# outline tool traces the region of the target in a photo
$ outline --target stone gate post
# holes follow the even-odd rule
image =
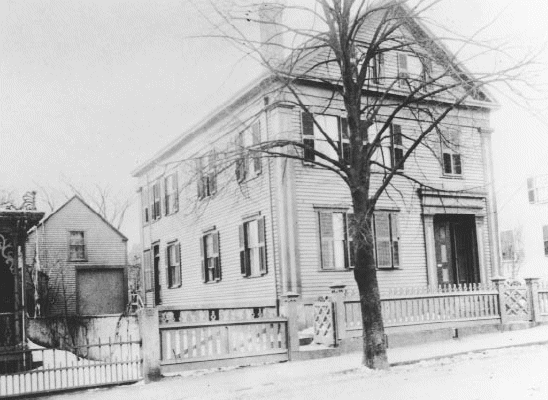
[[[504,325],[508,323],[508,318],[505,299],[505,286],[504,284],[506,279],[503,277],[496,277],[491,279],[495,286],[498,293],[499,309],[501,320],[501,324]]]
[[[336,344],[340,344],[340,341],[346,338],[346,325],[345,306],[344,302],[345,296],[345,289],[346,285],[341,282],[334,282],[330,287],[331,293],[331,297],[335,305],[334,322]]]
[[[142,343],[143,375],[146,383],[147,383],[161,379],[160,358],[161,360],[160,343],[159,316],[157,308],[144,308],[138,313],[140,333]]]
[[[531,322],[535,323],[539,322],[540,318],[540,312],[539,297],[538,292],[539,278],[526,278],[525,280],[527,288],[527,291],[529,299],[529,304],[531,315]]]
[[[294,353],[299,351],[298,309],[298,300],[300,296],[298,293],[288,292],[282,296],[283,307],[281,308],[282,316],[287,318],[287,336],[288,344],[287,342],[289,360],[292,360]]]

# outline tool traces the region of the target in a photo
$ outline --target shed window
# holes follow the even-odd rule
[[[82,231],[69,231],[69,261],[79,261],[86,260],[86,254],[84,232]]]

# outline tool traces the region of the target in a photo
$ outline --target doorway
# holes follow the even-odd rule
[[[477,248],[476,228],[474,215],[446,214],[434,215],[434,228],[436,255],[437,272],[438,284],[467,284],[480,282],[480,275]]]

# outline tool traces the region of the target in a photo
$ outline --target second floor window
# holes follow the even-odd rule
[[[165,194],[165,204],[164,206],[165,210],[165,214],[168,215],[177,212],[179,207],[178,200],[179,195],[178,190],[178,174],[175,172],[165,178],[164,182]]]
[[[201,157],[196,160],[197,195],[199,199],[201,199],[212,196],[217,192],[217,155],[215,151],[211,151],[207,157]]]
[[[547,256],[548,256],[548,225],[544,225],[543,228],[543,235],[544,251],[544,255]]]
[[[350,155],[349,139],[348,134],[348,127],[346,118],[331,115],[315,114],[303,112],[301,115],[301,121],[302,137],[305,148],[303,154],[304,161],[315,161],[322,162],[323,160],[315,155],[315,151],[321,153],[334,160],[348,160]]]
[[[141,195],[141,200],[143,211],[142,209],[143,215],[143,224],[148,224],[150,221],[150,205],[149,190],[146,186],[142,188]]]
[[[265,275],[267,272],[266,245],[265,234],[265,217],[257,217],[259,218],[244,222],[239,228],[240,258],[241,274],[245,277],[249,277]]]
[[[153,184],[152,189],[152,196],[151,201],[152,199],[151,210],[151,218],[153,221],[159,219],[161,216],[161,186],[160,179]]]
[[[238,152],[240,153],[235,164],[236,168],[235,172],[237,181],[240,182],[254,177],[258,175],[262,172],[262,166],[261,153],[259,148],[261,141],[260,121],[256,121],[250,127],[239,133],[236,139],[236,147]]]
[[[84,232],[82,231],[69,231],[69,261],[86,261],[86,250]]]
[[[204,282],[217,282],[221,280],[221,268],[219,232],[215,230],[207,233],[200,238],[200,244],[202,264],[202,277]]]
[[[447,175],[453,175],[458,176],[462,175],[462,169],[460,149],[460,134],[458,130],[454,130],[443,133],[441,139],[442,147],[442,153],[443,173]]]
[[[167,284],[169,288],[178,287],[181,285],[181,273],[180,250],[180,243],[169,243],[166,249],[167,277]]]

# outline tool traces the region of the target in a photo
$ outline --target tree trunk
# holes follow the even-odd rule
[[[372,231],[372,213],[364,211],[370,207],[361,207],[355,201],[354,205],[357,236],[355,235],[356,244],[355,249],[356,253],[354,275],[359,290],[363,329],[363,366],[374,369],[387,369],[389,365],[386,350],[386,340],[382,315],[381,302],[376,271],[374,248],[374,241]]]

